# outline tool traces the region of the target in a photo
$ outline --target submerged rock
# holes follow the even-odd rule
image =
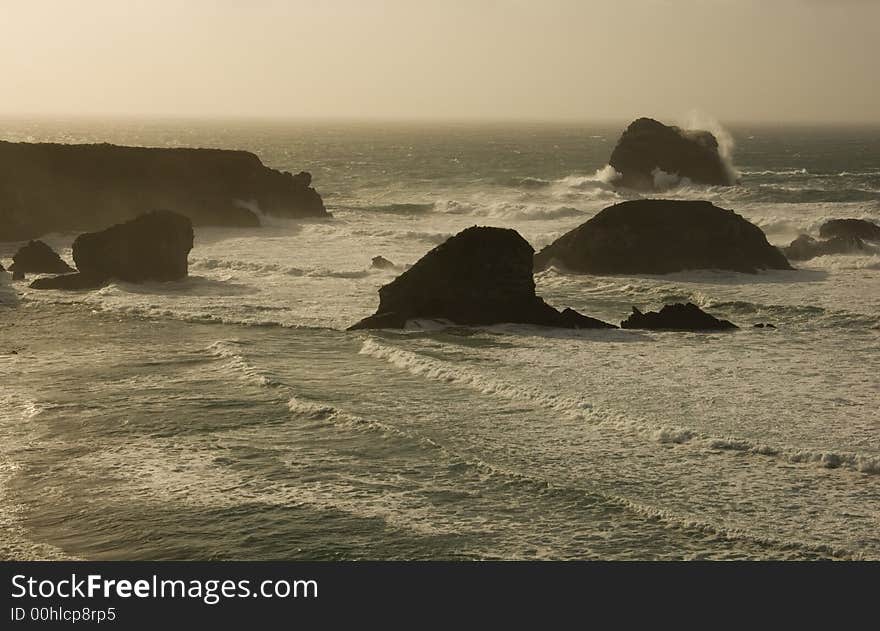
[[[861,239],[871,241],[880,241],[880,225],[867,220],[857,219],[835,219],[825,222],[820,228],[820,237],[827,239],[835,237]]]
[[[36,279],[28,286],[33,289],[46,290],[52,289],[63,290],[82,290],[99,288],[107,284],[109,279],[100,277],[96,277],[80,273],[74,273]]]
[[[864,243],[859,237],[851,236],[839,236],[824,240],[817,240],[803,233],[782,250],[786,257],[791,260],[808,260],[816,257],[829,255],[859,253],[867,249]]]
[[[644,199],[625,202],[606,208],[584,224],[567,233],[540,251],[535,258],[535,269],[540,271],[554,264],[570,271],[598,274],[663,274],[687,270],[714,269],[753,273],[760,269],[792,269],[785,256],[768,242],[765,235],[759,228],[731,210],[719,208],[706,201],[689,201]]]
[[[408,320],[418,318],[442,319],[464,325],[487,325],[499,323],[523,323],[566,328],[615,328],[609,324],[567,309],[561,313],[536,296],[532,270],[534,251],[530,244],[514,230],[489,227],[471,227],[452,237],[426,254],[412,267],[379,290],[380,304],[375,314],[352,326],[349,330],[379,328],[402,328]]]
[[[691,302],[685,304],[679,303],[664,306],[659,312],[652,312],[644,313],[633,306],[633,312],[626,320],[621,323],[621,328],[630,329],[676,330],[691,331],[737,329],[736,325],[726,320],[721,320],[703,311]]]
[[[13,263],[9,269],[17,274],[36,273],[63,274],[76,271],[65,262],[61,258],[52,248],[42,241],[38,240],[31,240],[28,244],[19,249],[13,258]]]
[[[395,266],[395,264],[387,259],[381,256],[377,256],[372,258],[371,267],[377,269],[393,269]]]
[[[266,167],[254,153],[216,149],[124,147],[107,144],[78,145],[43,143],[16,143],[0,141],[0,233],[4,240],[27,239],[49,232],[93,230],[133,218],[154,208],[169,208],[189,217],[195,225],[258,226],[260,222],[252,207],[263,213],[285,217],[328,217],[321,197],[311,185],[311,175],[304,171],[295,175]]]
[[[74,241],[73,250],[74,260],[81,274],[91,279],[115,279],[132,282],[180,280],[188,275],[188,255],[193,246],[193,230],[191,221],[179,213],[163,210],[157,210],[142,215],[130,221],[112,226],[99,232],[82,234]]]
[[[707,131],[691,131],[665,125],[651,118],[640,118],[630,124],[623,133],[612,153],[609,163],[619,174],[619,179],[616,183],[624,187],[639,190],[650,190],[661,188],[658,176],[665,174],[686,178],[696,183],[715,185],[735,185],[734,177],[720,155],[718,142],[714,135]]]

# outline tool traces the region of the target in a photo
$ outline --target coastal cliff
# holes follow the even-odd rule
[[[265,167],[257,156],[249,152],[215,149],[125,147],[108,144],[79,145],[15,143],[0,141],[0,241],[24,240],[50,232],[93,230],[133,218],[142,213],[158,208],[173,210],[189,217],[194,225],[257,226],[260,220],[249,208],[257,207],[263,213],[284,217],[319,217],[328,216],[321,197],[311,185],[311,174],[304,172],[295,175]]]

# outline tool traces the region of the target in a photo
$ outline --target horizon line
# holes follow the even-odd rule
[[[548,118],[537,116],[437,116],[433,115],[393,116],[386,115],[364,116],[333,115],[215,114],[196,115],[188,114],[102,113],[29,113],[0,111],[0,120],[45,122],[54,121],[119,121],[210,123],[223,122],[250,123],[385,124],[485,124],[580,125],[626,125],[638,118],[645,117],[654,118],[668,124],[675,124],[675,116],[642,115],[634,118],[618,117],[558,117]],[[796,127],[814,126],[835,127],[880,127],[880,120],[798,119],[785,120],[773,119],[718,119],[725,125],[740,127],[745,126],[773,126]]]

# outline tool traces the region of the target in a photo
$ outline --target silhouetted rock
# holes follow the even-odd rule
[[[377,256],[372,258],[371,267],[377,269],[391,269],[395,267],[394,263],[385,258],[381,256]]]
[[[657,188],[655,175],[658,171],[688,179],[692,182],[713,185],[730,185],[736,183],[720,156],[717,139],[709,131],[691,131],[665,125],[651,118],[640,118],[629,125],[620,138],[608,163],[622,176],[615,184],[636,190],[652,190]]]
[[[759,328],[776,329],[776,326],[772,324],[768,323],[758,323],[753,325],[753,328]]]
[[[321,197],[311,186],[311,176],[304,172],[295,175],[267,168],[253,153],[215,149],[122,147],[108,144],[80,145],[15,143],[0,141],[0,240],[26,239],[49,232],[91,230],[129,219],[155,208],[167,208],[188,216],[195,225],[259,226],[258,215],[241,206],[254,203],[266,214],[290,217],[328,216]]]
[[[130,221],[112,226],[99,232],[82,234],[74,241],[73,250],[74,261],[82,274],[91,279],[117,279],[131,282],[179,280],[188,275],[188,254],[193,246],[193,229],[190,219],[178,213],[164,210],[158,210],[144,214]]]
[[[803,234],[798,237],[787,247],[782,251],[789,260],[808,260],[819,256],[856,253],[864,251],[866,246],[860,238],[853,236],[839,236],[826,240],[817,240],[807,235]]]
[[[6,271],[1,262],[0,265],[0,272],[4,272]]]
[[[352,326],[349,330],[375,328],[402,328],[408,320],[416,318],[445,319],[457,324],[484,325],[499,323],[523,323],[568,328],[614,328],[609,324],[581,315],[569,309],[561,313],[536,296],[532,270],[534,250],[515,230],[487,227],[471,227],[452,237],[429,252],[408,270],[379,290],[380,304],[377,313]]]
[[[858,219],[836,219],[825,222],[820,228],[820,237],[828,239],[835,237],[845,237],[854,238],[872,241],[880,241],[880,226],[870,221]]]
[[[11,271],[23,274],[30,273],[39,273],[62,274],[76,271],[65,262],[61,258],[52,248],[42,241],[38,240],[31,240],[28,244],[20,248],[13,258],[13,263],[10,267]]]
[[[92,276],[80,273],[73,273],[50,277],[46,277],[34,280],[29,286],[29,288],[43,290],[53,289],[64,290],[77,290],[94,289],[106,285],[109,279],[105,278]]]
[[[692,303],[666,305],[658,312],[641,313],[635,306],[629,318],[621,323],[621,328],[628,329],[681,330],[690,331],[737,329],[736,325],[726,320],[720,320],[703,311]]]
[[[760,269],[792,269],[783,254],[769,243],[761,229],[732,211],[717,207],[706,201],[678,201],[645,199],[624,202],[604,209],[584,224],[567,233],[539,252],[535,260],[535,269],[539,271],[556,264],[570,271],[598,274],[662,274],[686,270],[717,269],[753,273]]]

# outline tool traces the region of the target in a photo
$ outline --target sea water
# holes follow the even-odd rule
[[[734,333],[558,330],[518,325],[469,328],[424,321],[400,331],[343,331],[378,306],[377,290],[446,238],[473,224],[516,228],[537,250],[611,204],[639,196],[614,190],[606,163],[624,124],[322,123],[0,120],[0,139],[234,148],[254,151],[268,167],[310,172],[333,217],[322,221],[265,218],[257,229],[197,228],[188,279],[176,283],[116,284],[88,292],[35,291],[3,274],[0,300],[0,558],[175,559],[597,559],[880,558],[880,252],[822,257],[796,264],[797,270],[746,274],[706,271],[657,276],[589,276],[550,270],[536,275],[537,291],[551,304],[617,323],[631,311],[687,300],[742,327]],[[783,245],[837,216],[880,220],[880,129],[755,127],[730,129],[740,185],[722,188],[680,183],[664,197],[708,200],[741,214],[764,230],[772,244]],[[73,234],[51,234],[44,238],[70,262]],[[6,266],[19,244],[1,243],[0,258]],[[380,255],[396,264],[393,269],[372,269],[371,258]]]

